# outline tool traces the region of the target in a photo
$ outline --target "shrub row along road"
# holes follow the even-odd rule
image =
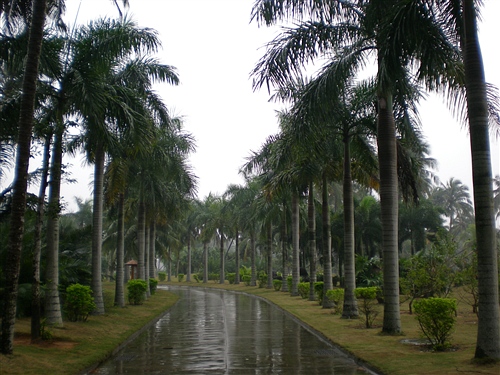
[[[101,365],[93,374],[123,374],[127,373],[142,374],[286,374],[365,374],[370,373],[327,342],[314,334],[284,312],[265,301],[254,297],[225,291],[195,288],[166,287],[172,292],[180,296],[179,302],[173,307],[155,324],[113,357]]]

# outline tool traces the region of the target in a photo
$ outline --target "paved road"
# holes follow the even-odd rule
[[[211,289],[172,287],[166,287],[172,292],[180,296],[180,301],[154,325],[116,355],[100,366],[93,374],[243,374],[304,374],[308,375],[347,374],[364,374],[369,373],[326,342],[310,332],[284,312],[265,301],[251,296]]]

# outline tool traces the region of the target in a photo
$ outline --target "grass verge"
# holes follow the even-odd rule
[[[0,355],[0,374],[12,375],[19,374],[27,375],[34,374],[77,374],[95,364],[107,358],[115,349],[132,335],[160,315],[169,308],[177,301],[178,297],[163,290],[159,290],[142,305],[128,305],[124,308],[111,306],[114,298],[114,283],[104,283],[104,294],[106,314],[98,316],[90,316],[87,322],[64,322],[64,328],[50,328],[54,339],[34,344],[30,344],[30,318],[17,320],[15,330],[14,355]]]
[[[380,313],[371,329],[364,328],[364,321],[360,319],[341,319],[339,315],[332,314],[332,310],[322,309],[317,302],[305,300],[300,297],[291,297],[289,293],[279,292],[269,289],[240,285],[220,284],[212,282],[205,284],[193,282],[189,283],[185,282],[179,283],[174,281],[168,284],[202,287],[221,288],[255,295],[263,298],[277,305],[322,334],[332,342],[384,374],[397,375],[428,374],[432,375],[455,374],[483,374],[500,375],[500,364],[478,364],[473,362],[477,331],[477,316],[471,312],[471,307],[464,304],[458,304],[458,314],[455,329],[451,338],[451,349],[443,352],[433,352],[425,346],[403,343],[409,341],[418,341],[421,337],[415,315],[410,315],[406,303],[401,305],[401,322],[404,333],[397,336],[381,335],[382,314],[382,305],[378,306]]]

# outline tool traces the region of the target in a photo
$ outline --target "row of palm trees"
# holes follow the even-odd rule
[[[320,129],[327,128],[331,122],[343,123],[341,112],[337,108],[350,102],[349,88],[367,64],[374,63],[377,72],[371,83],[373,87],[372,102],[375,106],[376,131],[365,135],[374,138],[378,161],[378,192],[380,196],[384,268],[384,311],[383,332],[394,335],[401,332],[399,304],[398,257],[398,193],[417,191],[418,173],[425,160],[421,156],[404,158],[402,143],[413,142],[409,150],[418,151],[418,145],[412,141],[415,130],[415,106],[424,89],[445,93],[452,105],[466,102],[471,140],[480,299],[476,357],[500,358],[500,322],[498,292],[497,254],[493,208],[492,179],[488,129],[488,103],[476,23],[479,3],[472,0],[400,1],[396,0],[336,1],[257,0],[252,11],[252,20],[262,25],[273,25],[281,22],[292,24],[268,44],[268,49],[253,71],[255,89],[264,85],[277,89],[279,97],[292,101],[293,134],[303,134],[304,128],[314,129],[312,141],[308,142],[308,157],[317,152],[311,144],[317,145],[324,135]],[[348,144],[354,142],[349,132],[353,130],[352,125],[343,131],[344,169],[344,205],[349,204],[350,165],[357,162],[350,156]],[[323,66],[297,97],[295,88],[304,82],[303,75],[310,62],[319,62]],[[352,240],[351,210],[345,211],[345,237]],[[350,299],[351,272],[350,259],[346,259],[346,298]],[[273,166],[275,181],[281,178],[282,164]],[[344,242],[346,258],[352,254],[351,240]],[[294,194],[298,194],[300,184],[305,185],[297,173]],[[359,125],[363,120],[353,111],[353,121]],[[298,149],[298,161],[291,162],[297,166],[303,158]],[[400,174],[409,170],[414,173]]]
[[[38,208],[39,216],[37,242],[33,256],[33,293],[37,311],[33,316],[32,335],[35,340],[40,332],[40,318],[39,314],[41,234],[45,202],[45,188],[49,186],[46,220],[45,318],[49,325],[62,325],[61,303],[59,293],[59,238],[61,205],[60,186],[64,175],[63,156],[65,152],[84,151],[88,163],[94,164],[94,190],[92,229],[92,287],[98,315],[104,313],[101,266],[103,234],[103,206],[105,201],[116,208],[120,219],[117,257],[123,265],[123,221],[127,211],[134,211],[138,218],[139,275],[144,278],[148,266],[145,262],[146,224],[153,232],[157,222],[172,220],[195,191],[196,182],[186,158],[194,149],[194,139],[183,130],[181,119],[172,116],[163,102],[153,89],[155,83],[177,84],[179,80],[175,68],[161,63],[149,56],[157,51],[161,44],[155,31],[139,27],[129,19],[115,20],[101,19],[66,32],[48,26],[42,34],[43,48],[36,60],[39,67],[35,73],[36,95],[31,114],[26,115],[35,123],[33,134],[45,143],[45,148]],[[16,176],[12,191],[10,239],[5,266],[6,290],[2,321],[1,352],[7,354],[12,352],[22,239],[27,177],[27,163],[31,149],[23,151],[21,135],[26,136],[29,147],[32,131],[20,123],[19,129],[12,129],[16,134],[2,134],[2,144],[17,144]],[[44,26],[45,10],[36,13],[38,3],[34,1],[31,22],[23,23],[3,35],[2,42],[5,53],[2,62],[3,96],[3,118],[7,122],[16,120],[12,116],[24,116],[22,100],[26,97],[26,88],[20,85],[20,77],[26,79],[27,74],[15,70],[24,56],[26,31],[35,32],[35,20]],[[119,304],[123,305],[123,290],[118,290]],[[50,2],[47,11],[53,11],[56,4]],[[7,18],[16,15],[14,11],[3,15]]]

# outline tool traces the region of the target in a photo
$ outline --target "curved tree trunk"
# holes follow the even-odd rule
[[[42,240],[42,234],[43,220],[45,208],[45,199],[46,189],[48,185],[48,178],[50,154],[50,150],[52,135],[48,135],[45,140],[42,168],[42,174],[40,183],[35,226],[33,258],[32,260],[33,268],[32,293],[32,305],[31,328],[31,341],[33,342],[39,339],[41,334],[41,311],[40,288],[40,267]]]
[[[309,184],[308,203],[308,230],[309,242],[310,264],[310,281],[309,300],[312,301],[316,300],[315,295],[314,285],[316,281],[316,264],[317,260],[316,253],[317,253],[316,246],[316,227],[315,218],[314,193],[314,185],[311,181]]]
[[[12,211],[10,225],[9,240],[5,262],[4,273],[6,282],[4,292],[4,305],[2,311],[2,320],[0,344],[0,352],[4,354],[11,354],[13,350],[14,329],[16,316],[16,308],[22,246],[22,237],[24,230],[24,217],[26,206],[27,181],[34,110],[39,60],[43,36],[45,17],[46,0],[33,0],[33,6],[32,21],[29,34],[28,50],[24,72],[19,125],[16,168],[12,201]]]
[[[479,302],[478,307],[478,328],[475,358],[483,358],[500,359],[500,324],[498,282],[498,259],[495,236],[495,228],[493,202],[491,159],[489,144],[488,123],[488,109],[484,71],[480,47],[477,34],[476,16],[473,0],[464,0],[465,40],[464,57],[467,101],[472,159],[473,186],[477,245]]]
[[[349,135],[345,135],[344,142],[344,166],[343,187],[344,209],[344,273],[345,277],[344,286],[344,301],[342,318],[354,318],[359,317],[357,301],[355,294],[356,283],[355,276],[355,260],[354,237],[354,213],[353,192],[351,172],[350,143]]]
[[[331,242],[330,219],[330,214],[328,198],[328,185],[326,176],[324,173],[322,180],[322,228],[324,273],[324,289],[322,305],[323,308],[330,308],[334,306],[332,301],[327,298],[327,291],[333,289],[332,272],[332,264],[331,257],[332,259]]]
[[[92,249],[92,276],[91,287],[96,307],[94,314],[101,315],[105,313],[104,306],[102,284],[102,231],[103,201],[104,198],[103,189],[105,153],[102,146],[98,146],[95,152],[94,169],[94,182],[93,205]]]
[[[401,333],[399,290],[398,240],[398,188],[395,125],[391,95],[378,97],[378,133],[377,137],[380,177],[380,198],[382,231],[383,263],[384,315],[382,332],[390,334],[397,334]]]
[[[54,140],[50,182],[49,185],[49,197],[47,218],[47,250],[46,273],[45,312],[46,321],[48,325],[62,326],[63,323],[62,318],[59,291],[59,232],[60,206],[61,165],[62,163],[62,139],[64,130],[60,123],[59,128],[56,132]]]
[[[291,296],[298,296],[298,285],[300,281],[299,256],[299,196],[297,192],[293,192],[292,195],[292,242],[293,246],[292,261],[292,289],[290,292]]]
[[[124,278],[124,210],[124,194],[120,193],[118,200],[118,204],[117,241],[117,248],[116,253],[117,263],[115,293],[115,297],[114,306],[125,307]]]

